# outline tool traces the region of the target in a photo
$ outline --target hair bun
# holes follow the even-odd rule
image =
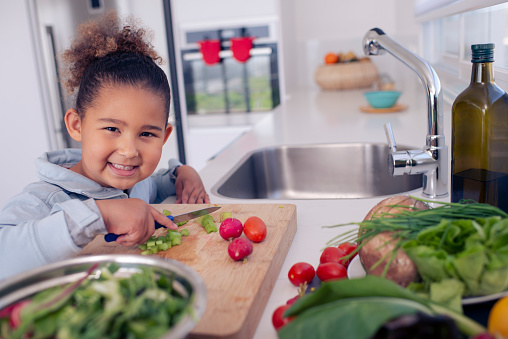
[[[69,93],[73,92],[78,88],[86,68],[95,61],[102,58],[111,53],[133,52],[151,58],[155,63],[162,64],[162,59],[156,52],[151,42],[153,36],[153,32],[137,26],[141,23],[132,17],[127,17],[124,25],[115,11],[110,10],[96,19],[84,22],[78,26],[77,32],[70,47],[62,53],[61,57],[64,67],[63,73],[64,79],[63,84]]]

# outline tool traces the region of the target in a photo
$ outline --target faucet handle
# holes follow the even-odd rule
[[[390,152],[396,152],[397,150],[397,148],[393,132],[390,123],[385,123],[384,127],[387,140]]]

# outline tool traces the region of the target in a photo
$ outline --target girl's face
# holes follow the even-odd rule
[[[82,150],[82,160],[71,169],[106,187],[112,187],[124,190],[149,177],[155,170],[160,160],[163,146],[172,131],[172,126],[166,123],[165,105],[161,97],[147,90],[138,87],[126,86],[109,86],[102,89],[93,106],[86,111],[82,120],[73,108],[68,111],[65,118],[68,131],[74,140],[81,142]]]

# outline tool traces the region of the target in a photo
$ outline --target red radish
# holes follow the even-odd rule
[[[222,238],[226,240],[228,240],[232,238],[236,238],[240,237],[243,231],[243,226],[240,220],[233,218],[227,218],[221,222],[221,224],[219,228],[219,233]]]
[[[14,304],[11,310],[10,317],[10,325],[12,329],[16,329],[21,323],[21,310],[32,301],[28,300],[24,300]]]
[[[334,262],[339,263],[347,267],[350,261],[343,259],[342,258],[347,255],[344,251],[336,247],[328,247],[323,250],[323,251],[320,258],[320,262],[321,264],[330,262]]]
[[[253,249],[252,243],[247,239],[245,238],[236,238],[229,244],[228,248],[228,252],[230,256],[233,260],[238,261],[243,259],[250,255],[252,253]]]

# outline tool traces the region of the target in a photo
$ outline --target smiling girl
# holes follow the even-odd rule
[[[149,41],[146,31],[132,23],[124,26],[113,11],[96,20],[82,24],[70,48],[64,52],[62,59],[68,67],[67,81],[63,84],[76,95],[75,106],[66,112],[65,123],[70,136],[81,144],[81,149],[68,149],[45,153],[35,162],[40,181],[28,185],[22,193],[9,200],[0,213],[0,280],[19,272],[75,255],[99,234],[112,233],[121,235],[116,241],[126,247],[145,242],[154,232],[154,221],[174,230],[177,226],[148,204],[161,202],[170,195],[176,195],[176,203],[210,203],[198,172],[174,159],[169,160],[168,169],[154,173],[162,155],[162,148],[173,130],[168,121],[170,102],[170,89],[166,75],[158,65],[161,61]]]

